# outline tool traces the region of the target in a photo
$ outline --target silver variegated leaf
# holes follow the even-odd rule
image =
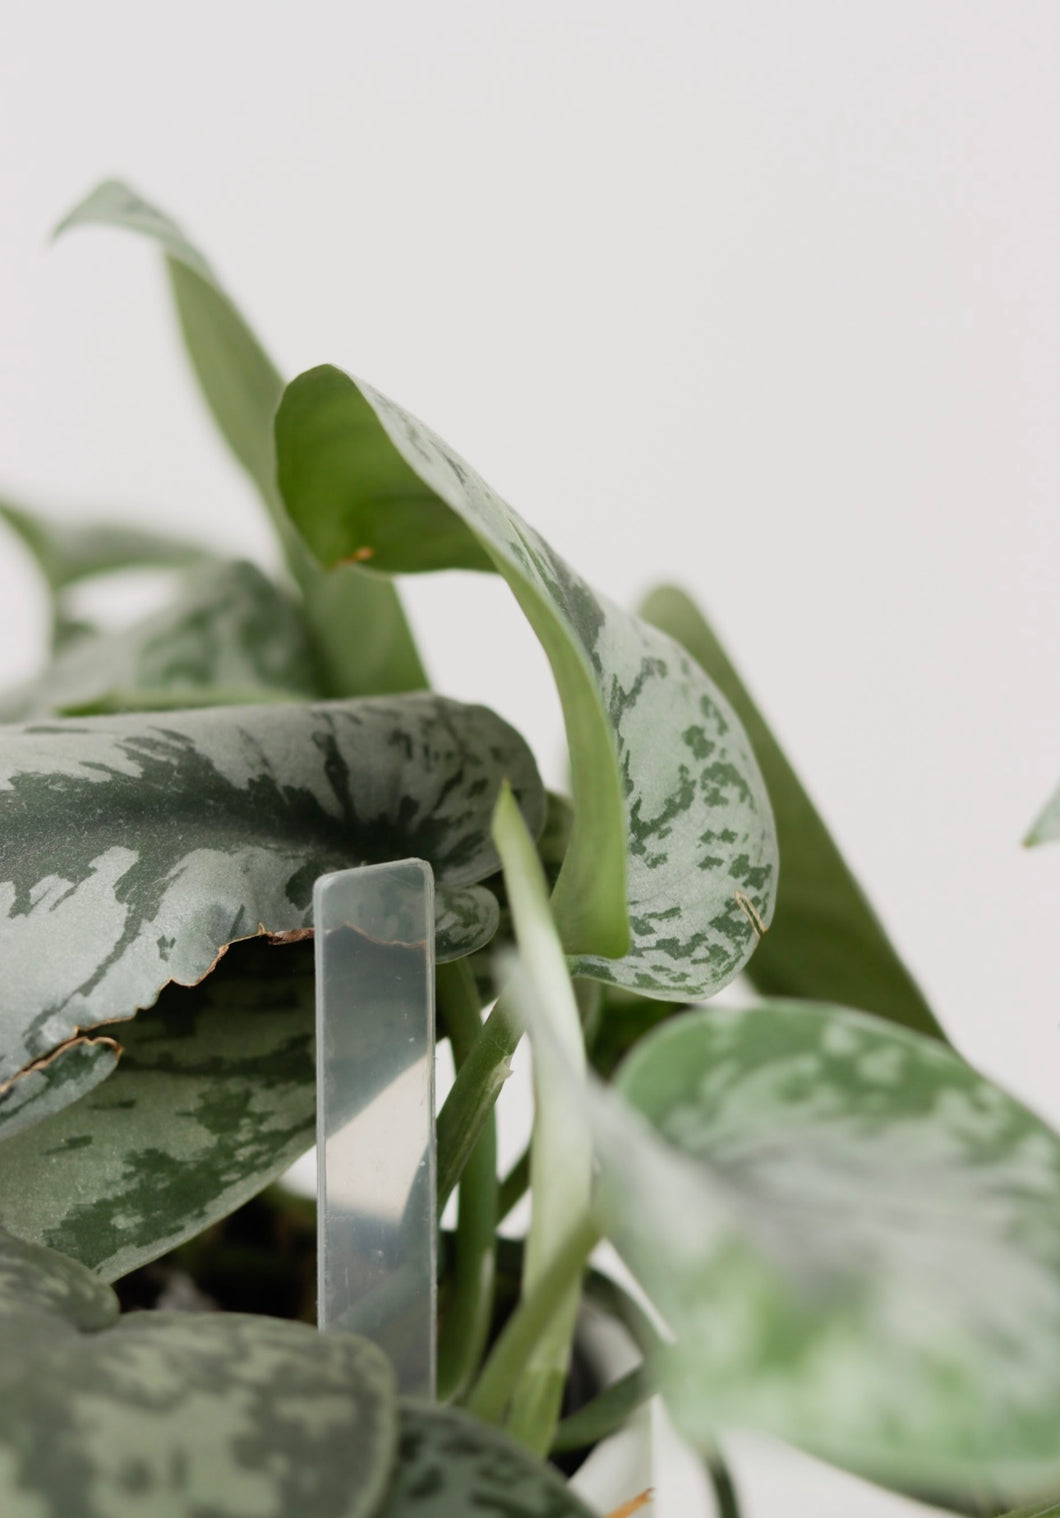
[[[155,1006],[121,1029],[122,1058],[108,1083],[0,1146],[0,1225],[21,1237],[63,1251],[110,1281],[161,1255],[243,1204],[310,1147],[315,1137],[314,993],[312,944],[275,946],[259,941],[233,946],[216,970],[198,987],[167,986]]]
[[[377,1511],[390,1481],[398,1433],[392,1372],[383,1354],[372,1345],[346,1334],[322,1335],[304,1325],[236,1314],[136,1313],[117,1319],[114,1294],[86,1270],[60,1255],[0,1234],[0,1327],[5,1342],[0,1373],[0,1509],[7,1518],[130,1518],[147,1513],[183,1518],[225,1513],[277,1518],[303,1512],[318,1518],[366,1518]]]
[[[35,1318],[49,1317],[77,1331],[92,1332],[108,1327],[118,1318],[119,1304],[113,1292],[79,1263],[37,1243],[21,1239],[0,1229],[0,1333],[5,1333],[11,1322],[32,1313]]]
[[[310,699],[322,695],[312,647],[300,613],[291,599],[248,562],[207,564],[185,578],[172,602],[129,627],[81,636],[64,646],[39,678],[0,699],[0,716],[6,721],[21,721],[47,714],[94,714],[118,711],[260,702],[278,699]]]
[[[460,1518],[477,1513],[515,1518],[591,1518],[591,1512],[551,1467],[537,1461],[499,1431],[453,1409],[405,1401],[400,1403],[400,1442],[397,1469],[390,1495],[379,1511],[379,1518]]]
[[[748,966],[748,977],[763,995],[800,997],[860,1008],[919,1031],[941,1037],[937,1021],[773,734],[715,634],[690,598],[674,587],[661,586],[648,597],[641,609],[643,616],[681,643],[727,696],[749,735],[769,789],[783,865],[773,923]]]
[[[0,1140],[8,1140],[22,1129],[38,1123],[88,1093],[115,1070],[122,1049],[115,1039],[105,1036],[77,1036],[61,1046],[50,1055],[11,1076],[0,1085]]]
[[[777,1002],[742,1010],[688,1012],[647,1037],[617,1074],[618,1089],[652,1123],[652,1133],[616,1098],[591,1098],[604,1172],[599,1200],[617,1245],[677,1335],[667,1374],[670,1405],[686,1435],[705,1442],[725,1426],[760,1428],[868,1477],[921,1493],[1021,1501],[1060,1480],[1060,1359],[1060,1138],[937,1043],[864,1014],[813,1004]]]
[[[432,863],[450,930],[468,929],[465,943],[441,942],[440,957],[469,952],[484,941],[495,922],[483,921],[484,895],[465,891],[498,867],[488,823],[500,780],[510,778],[535,833],[543,820],[544,794],[531,755],[515,731],[489,711],[422,694],[387,699],[44,722],[0,729],[0,943],[5,969],[0,1016],[0,1079],[8,1079],[90,1027],[135,1015],[170,981],[190,985],[207,975],[228,943],[260,933],[294,933],[310,927],[312,882],[325,871],[394,858],[419,857]]]
[[[491,567],[505,577],[550,659],[562,700],[571,756],[576,819],[553,898],[556,916],[576,973],[678,999],[710,995],[732,979],[748,958],[772,913],[776,868],[775,837],[768,799],[752,750],[732,709],[696,663],[671,639],[597,594],[463,461],[422,424],[373,389],[326,365],[301,376],[287,388],[275,422],[279,481],[290,514],[318,558],[329,567],[357,560],[385,572]]]

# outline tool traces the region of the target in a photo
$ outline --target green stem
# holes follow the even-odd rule
[[[715,1450],[705,1459],[705,1467],[713,1489],[716,1504],[717,1518],[741,1518],[739,1502],[735,1485],[726,1463],[720,1452]]]
[[[610,1277],[596,1270],[587,1273],[584,1288],[586,1298],[602,1310],[619,1321],[646,1360],[652,1360],[665,1348],[664,1343],[646,1310]]]
[[[498,1198],[498,1222],[503,1221],[519,1202],[528,1190],[530,1181],[530,1151],[528,1147],[500,1183]]]
[[[587,1404],[561,1422],[555,1430],[549,1453],[555,1453],[586,1448],[611,1435],[626,1422],[629,1416],[655,1393],[658,1387],[654,1376],[645,1365],[640,1365],[606,1388]]]
[[[460,1179],[458,1222],[454,1239],[452,1276],[439,1338],[438,1367],[438,1401],[451,1402],[464,1394],[478,1370],[488,1337],[492,1314],[496,1267],[495,1234],[497,1219],[497,1145],[495,1116],[489,1112]],[[473,976],[466,960],[438,967],[436,977],[438,1006],[443,1028],[449,1037],[457,1067],[463,1066],[481,1031],[480,1003]]]
[[[500,999],[477,1034],[464,1062],[457,1071],[454,1083],[438,1115],[437,1124],[438,1159],[437,1164],[438,1209],[440,1215],[460,1178],[482,1131],[491,1115],[498,1096],[510,1072],[509,1061],[521,1037],[521,1030],[512,1022]]]
[[[582,1275],[589,1254],[599,1239],[599,1231],[584,1218],[568,1237],[529,1295],[520,1302],[499,1338],[467,1402],[470,1411],[485,1421],[501,1424],[521,1374],[541,1335],[557,1312],[564,1309],[566,1292]]]

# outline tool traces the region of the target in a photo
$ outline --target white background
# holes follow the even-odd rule
[[[48,250],[48,227],[101,176],[122,175],[178,217],[212,257],[285,371],[335,361],[389,392],[447,436],[599,589],[631,602],[658,579],[678,578],[708,609],[960,1050],[1060,1123],[1057,946],[1060,850],[1022,851],[1017,843],[1057,778],[1058,488],[1060,484],[1060,13],[1053,0],[654,0],[344,4],[187,1],[178,7],[5,1],[0,27],[0,489],[55,510],[141,517],[261,559],[271,551],[253,496],[212,435],[185,372],[156,260],[135,238],[86,231]],[[549,778],[562,778],[562,733],[543,662],[500,583],[448,575],[410,585],[407,598],[438,686],[494,705],[529,733]],[[883,1518],[905,1506],[810,1465],[736,1446],[750,1513]],[[42,651],[43,608],[19,548],[0,541],[0,674],[26,673]]]

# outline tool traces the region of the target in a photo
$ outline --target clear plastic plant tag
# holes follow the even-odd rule
[[[316,979],[318,1188],[318,1323],[321,1330],[340,1329],[359,1333],[382,1347],[393,1362],[402,1394],[434,1396],[436,1323],[436,1184],[434,1106],[434,893],[431,867],[421,860],[404,860],[321,876],[314,889]]]

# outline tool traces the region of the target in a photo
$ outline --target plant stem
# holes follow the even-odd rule
[[[467,1402],[468,1409],[485,1421],[499,1424],[503,1421],[510,1400],[526,1363],[555,1314],[564,1309],[567,1290],[581,1277],[589,1254],[599,1239],[599,1231],[584,1218],[568,1237],[530,1293],[519,1304],[499,1338]]]
[[[530,1151],[528,1147],[500,1183],[498,1195],[498,1222],[503,1221],[523,1197],[528,1189],[530,1180]]]
[[[509,1060],[521,1037],[521,1032],[505,1010],[502,1000],[498,1000],[486,1022],[480,1027],[437,1118],[438,1159],[437,1163],[439,1216],[460,1178],[481,1133],[491,1115],[499,1093],[510,1072]]]
[[[739,1502],[735,1485],[726,1463],[720,1451],[715,1450],[705,1459],[705,1467],[713,1489],[716,1504],[717,1518],[741,1518]]]
[[[657,1387],[655,1379],[648,1366],[641,1364],[603,1390],[595,1398],[559,1424],[552,1439],[550,1453],[581,1449],[593,1445],[615,1432],[639,1406],[655,1394]]]
[[[443,1402],[456,1400],[466,1392],[478,1369],[488,1337],[492,1313],[496,1269],[495,1232],[497,1221],[497,1145],[495,1116],[489,1112],[460,1179],[458,1222],[455,1234],[453,1275],[439,1338],[438,1400]],[[436,975],[438,1007],[458,1068],[464,1064],[482,1029],[478,991],[466,960],[439,966]]]

